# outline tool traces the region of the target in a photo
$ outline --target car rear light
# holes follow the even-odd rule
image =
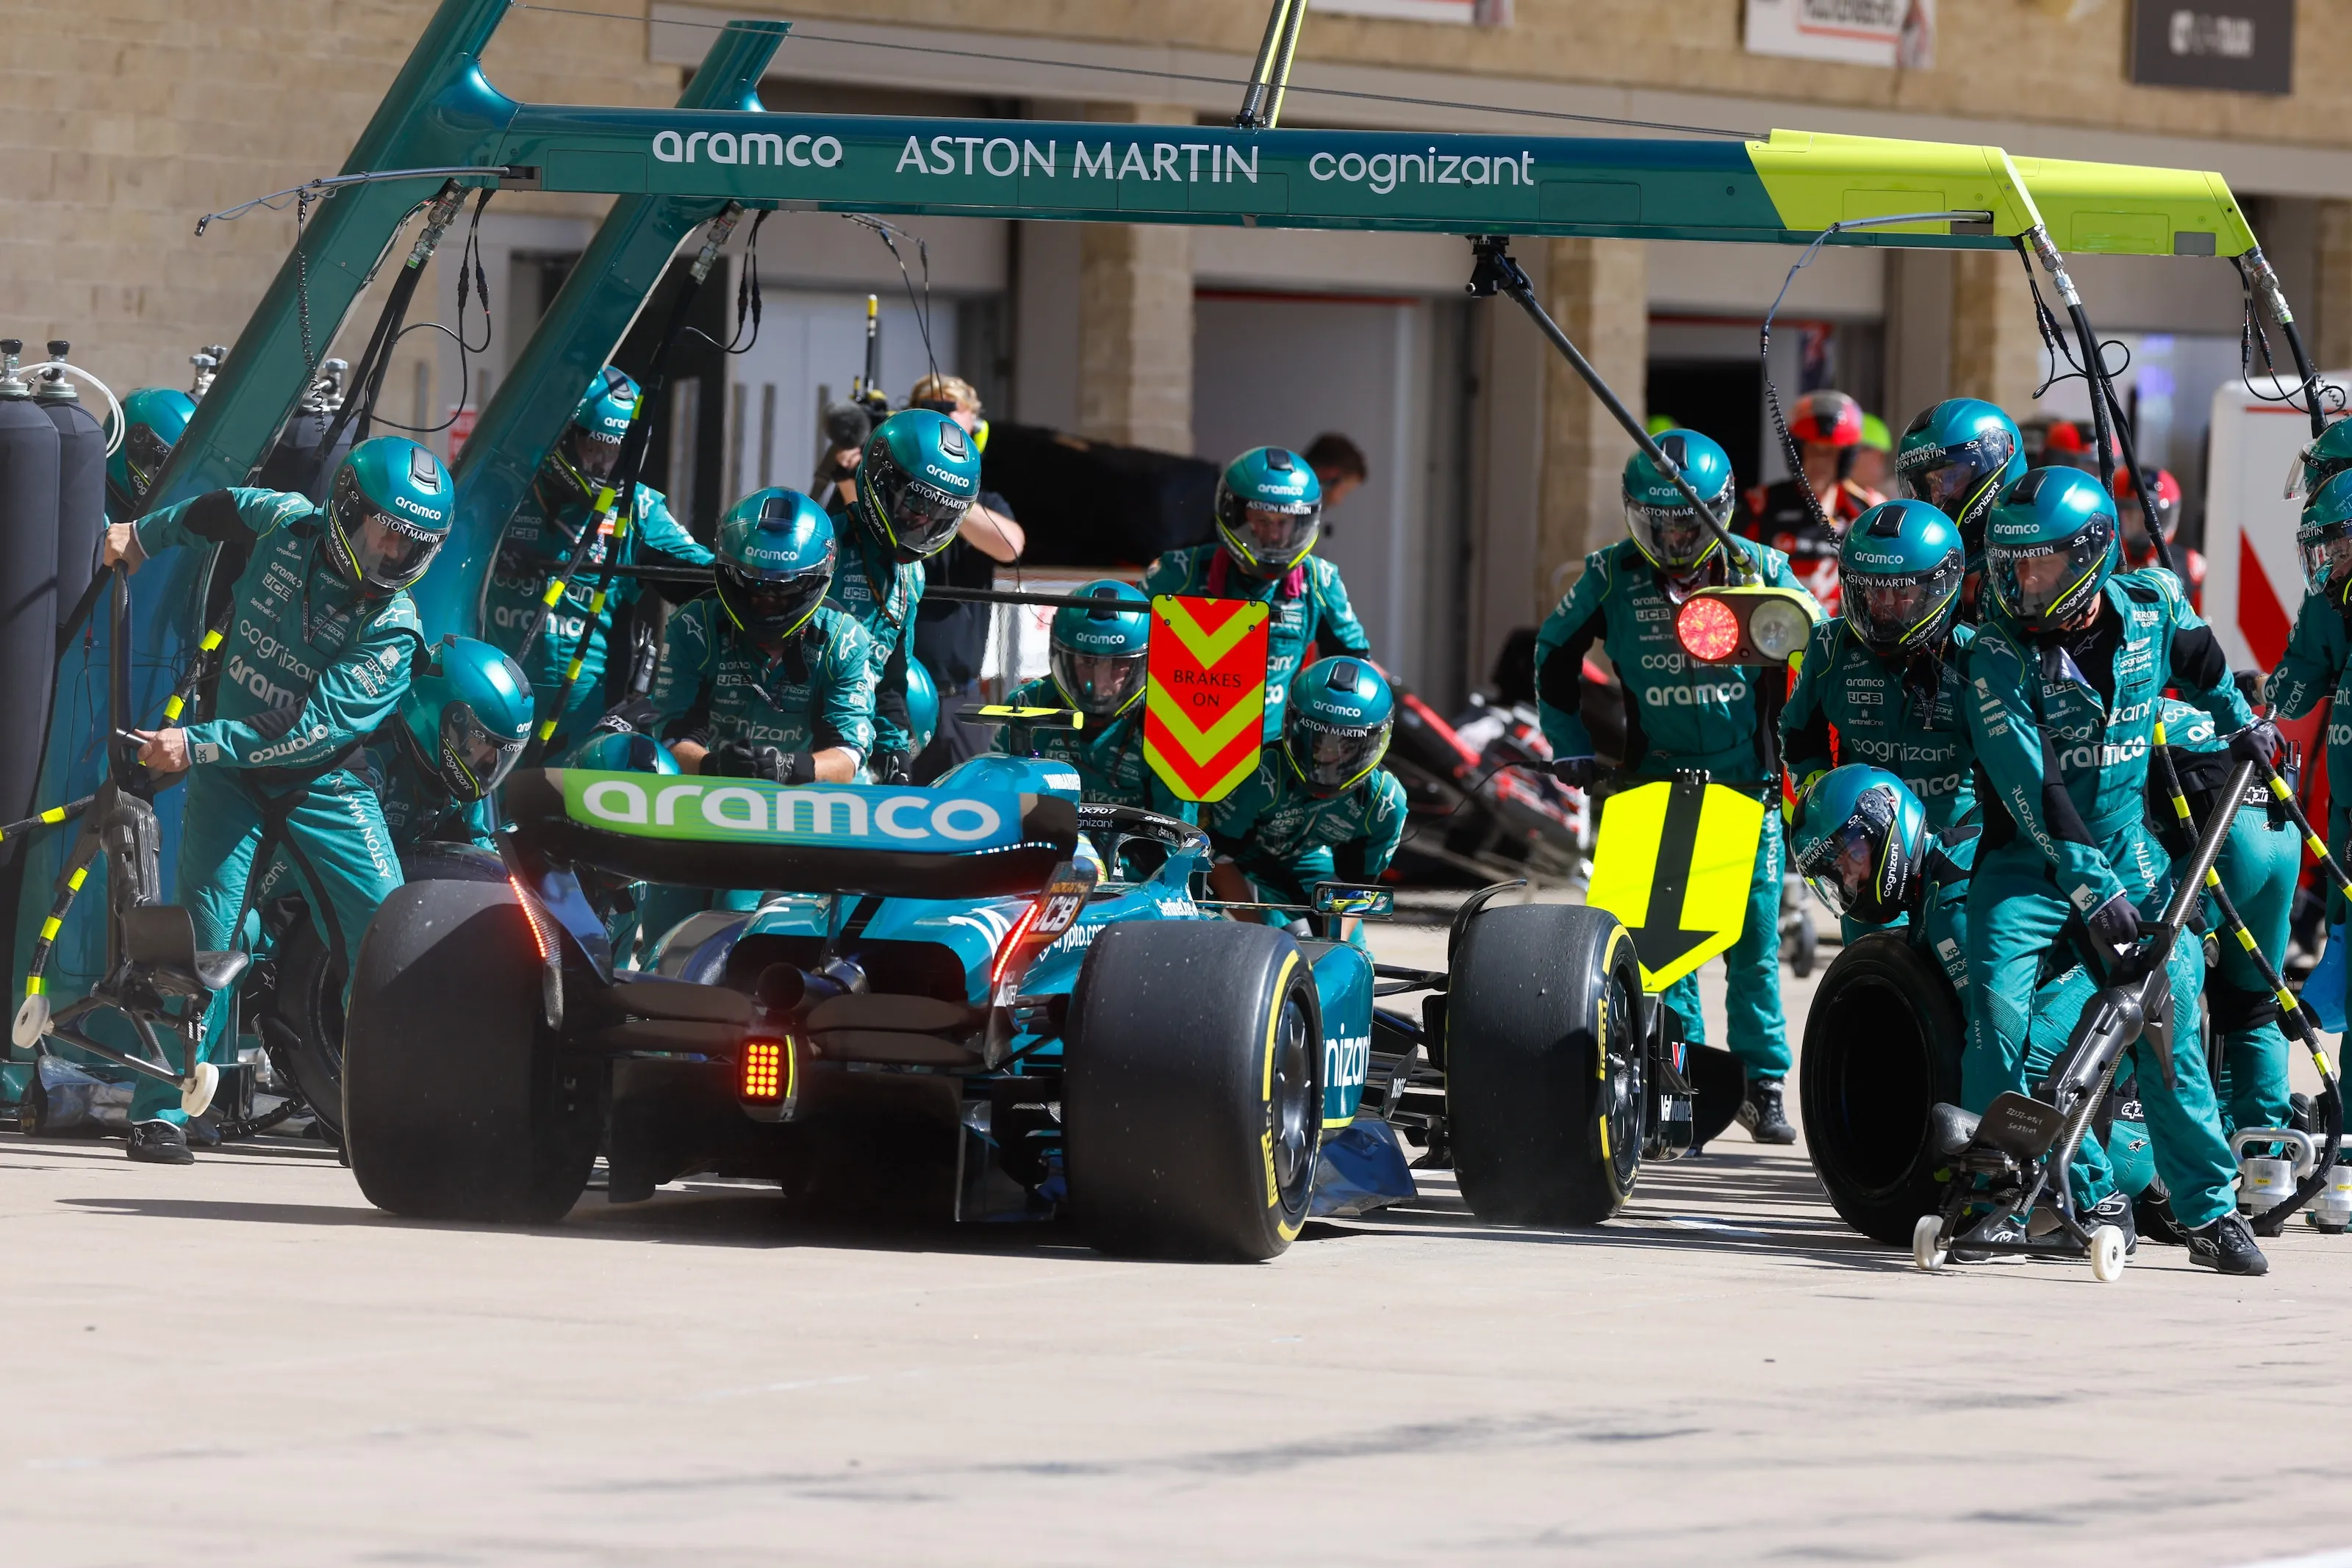
[[[990,995],[993,995],[1002,983],[1023,942],[1045,908],[1043,899],[1029,904],[1013,925],[993,956],[989,977]]]
[[[555,963],[558,949],[553,924],[524,885],[519,876],[510,874],[508,880],[525,915],[538,956],[542,964]]]
[[[744,1041],[739,1059],[739,1097],[746,1103],[771,1105],[781,1103],[792,1096],[793,1064],[788,1041],[782,1040],[752,1039]]]

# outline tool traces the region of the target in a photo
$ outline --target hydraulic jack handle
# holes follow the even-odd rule
[[[1503,293],[1517,302],[1659,472],[1665,475],[1722,545],[1734,572],[1742,580],[1752,580],[1757,574],[1753,561],[1737,545],[1709,506],[1589,361],[1541,305],[1525,271],[1508,251],[1509,235],[1473,235],[1474,272],[1466,291],[1477,298]]]

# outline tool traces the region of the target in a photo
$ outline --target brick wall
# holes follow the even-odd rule
[[[0,121],[0,336],[72,339],[77,358],[121,391],[142,384],[185,385],[188,354],[203,343],[233,341],[292,242],[292,214],[259,212],[194,237],[198,215],[337,169],[436,7],[425,0],[0,0],[0,87],[12,109]],[[485,61],[492,80],[524,99],[652,105],[674,101],[680,81],[676,68],[646,66],[643,25],[516,13],[502,26]],[[596,213],[604,202],[514,193],[498,198],[498,210]],[[341,350],[353,358],[373,313],[363,299]],[[646,0],[596,0],[594,9],[643,11]]]

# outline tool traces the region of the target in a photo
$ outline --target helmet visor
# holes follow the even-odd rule
[[[359,587],[387,593],[405,589],[424,575],[445,536],[423,530],[397,516],[379,509],[369,502],[347,469],[338,478],[331,497],[331,517],[343,569]]]
[[[2103,520],[2061,542],[2021,547],[1987,545],[1986,564],[1994,591],[2006,610],[2031,630],[2070,619],[2096,586],[2101,569],[2106,562],[2114,541],[2110,527]]]
[[[898,547],[922,557],[935,553],[953,538],[971,503],[922,481],[895,472],[896,465],[884,459],[878,450],[870,454],[863,465],[877,468],[876,477],[891,540]]]
[[[1336,792],[1355,783],[1376,766],[1389,747],[1391,725],[1385,722],[1370,726],[1335,726],[1304,716],[1293,718],[1286,727],[1284,743],[1295,769],[1311,788],[1326,793]]]
[[[1843,614],[1863,642],[1876,652],[1887,653],[1931,640],[1955,602],[1965,570],[1957,553],[1930,570],[1896,577],[1845,572],[1841,580]]]
[[[2017,450],[2006,431],[1996,430],[1969,442],[1942,448],[1917,448],[1897,459],[1897,482],[1904,496],[1927,502],[1958,522],[1987,482],[2004,471]]]
[[[173,444],[166,441],[151,425],[133,424],[125,436],[123,449],[125,464],[133,491],[133,499],[143,499],[167,463],[173,450]]]
[[[832,574],[829,566],[775,580],[754,576],[732,566],[721,565],[716,575],[719,600],[740,630],[756,645],[772,650],[779,648],[812,617],[830,588]]]
[[[468,704],[452,701],[443,707],[439,730],[441,775],[454,795],[462,800],[479,800],[499,784],[516,763],[523,747],[522,738],[499,737],[487,729]]]
[[[1715,537],[1697,512],[1687,506],[1656,507],[1628,499],[1623,506],[1629,532],[1643,553],[1661,568],[1680,570],[1697,565],[1715,545]],[[1728,513],[1728,497],[1717,515],[1718,522]]]
[[[2336,523],[2301,530],[2298,535],[2298,549],[2306,585],[2314,592],[2326,593],[2352,577],[2352,524]]]
[[[572,455],[576,465],[585,476],[600,484],[610,479],[616,467],[621,450],[621,442],[575,425],[572,433]]]
[[[1313,549],[1319,537],[1321,508],[1320,502],[1289,507],[1243,503],[1238,497],[1227,496],[1219,518],[1223,536],[1238,559],[1262,575],[1274,576],[1290,570]]]
[[[1812,889],[1835,914],[1867,924],[1883,924],[1902,913],[1908,893],[1911,865],[1900,847],[1894,822],[1895,804],[1883,788],[1863,792],[1852,815],[1832,831],[1811,840],[1797,857],[1797,869]]]
[[[1073,706],[1096,716],[1110,716],[1124,711],[1143,694],[1147,653],[1105,654],[1086,653],[1055,644],[1050,651],[1049,663],[1052,675],[1064,696]]]

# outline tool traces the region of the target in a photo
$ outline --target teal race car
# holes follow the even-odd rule
[[[826,786],[558,769],[518,774],[505,787],[504,883],[427,881],[401,888],[371,925],[357,959],[345,1047],[346,1135],[353,1171],[371,1202],[407,1216],[544,1222],[572,1207],[604,1149],[615,1202],[695,1171],[761,1176],[827,1205],[929,1194],[968,1220],[1074,1214],[1090,1240],[1109,1251],[1180,1257],[1265,1259],[1286,1249],[1307,1217],[1321,1138],[1357,1114],[1371,1051],[1374,966],[1357,947],[1230,919],[1193,900],[1210,844],[1197,827],[1137,809],[1077,804],[1076,775],[1050,758],[974,758],[935,789]],[[624,882],[710,890],[712,906],[663,933],[643,969],[614,968],[605,915],[583,890]]]

